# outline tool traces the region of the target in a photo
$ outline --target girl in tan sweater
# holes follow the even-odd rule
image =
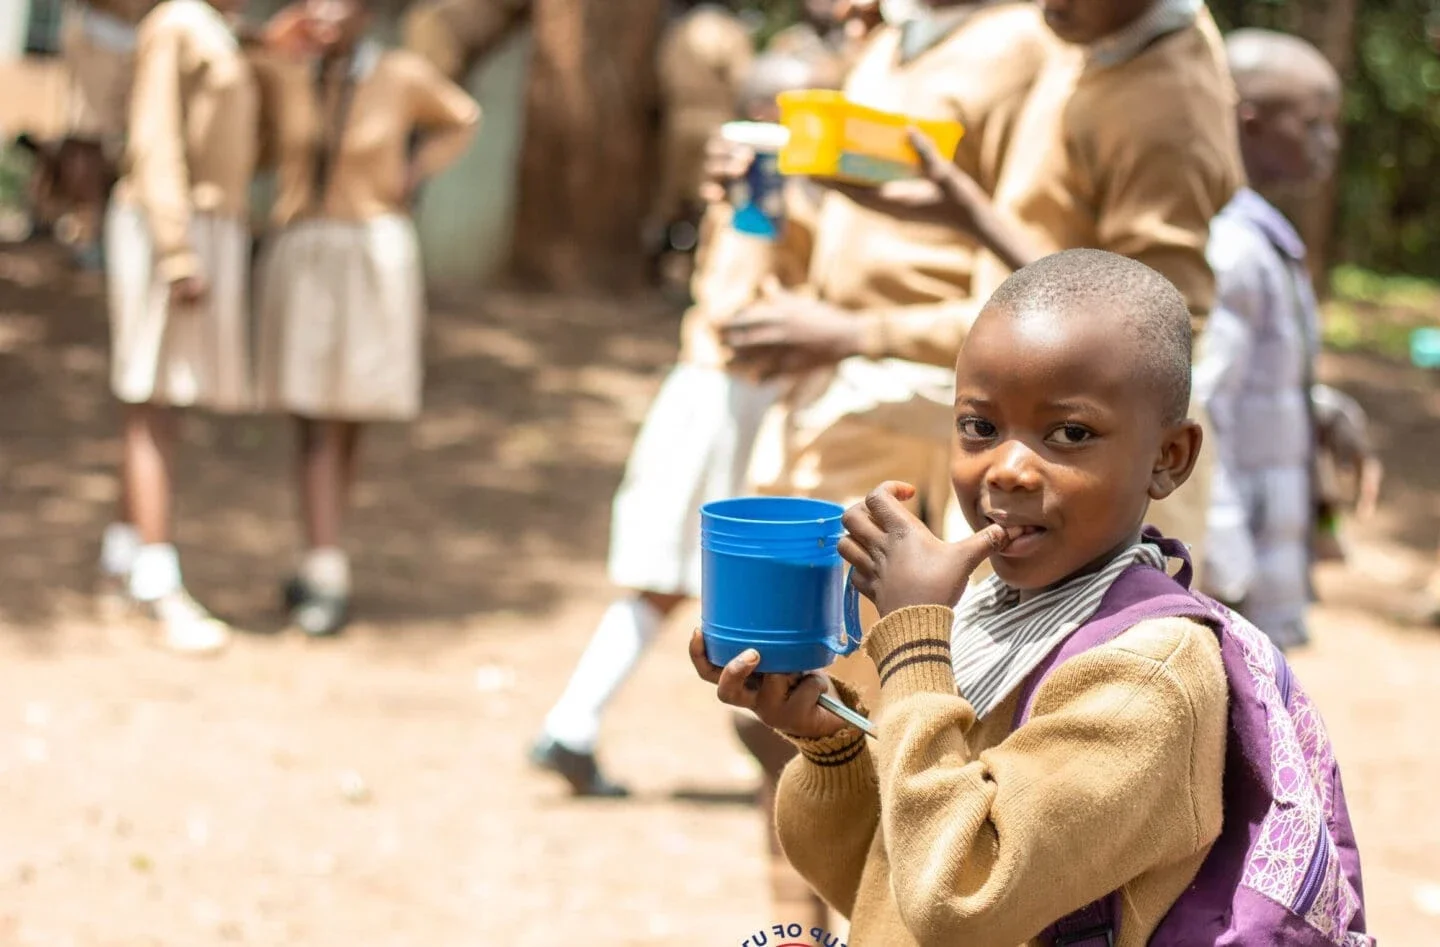
[[[295,416],[299,437],[298,469],[306,549],[284,596],[294,624],[312,636],[337,633],[346,621],[350,591],[349,562],[340,540],[364,422],[414,420],[421,408],[424,293],[418,242],[410,211],[419,185],[463,155],[481,119],[478,104],[416,52],[384,49],[366,37],[370,14],[365,0],[306,0],[290,9],[300,62],[275,57],[259,60],[259,74],[269,107],[278,183],[270,234],[261,263],[258,295],[257,395],[262,407]]]
[[[1170,494],[1190,476],[1202,438],[1188,418],[1190,326],[1186,302],[1171,284],[1146,266],[1112,254],[1083,250],[1060,253],[1022,271],[1001,287],[977,319],[958,360],[952,481],[974,536],[958,544],[942,544],[903,506],[914,488],[888,482],[847,513],[840,553],[854,566],[855,582],[883,617],[863,642],[881,675],[881,706],[874,743],[815,703],[826,690],[863,712],[851,688],[820,673],[751,679],[760,657],[752,649],[723,669],[708,664],[697,632],[691,659],[725,702],[752,710],[801,750],[780,781],[776,823],[788,858],[827,900],[851,919],[851,947],[958,944],[983,947],[1036,943],[1042,930],[1083,905],[1119,891],[1119,947],[1142,946],[1199,868],[1220,830],[1228,688],[1216,635],[1206,626],[1180,618],[1142,621],[1112,641],[1059,665],[1034,692],[1030,721],[1014,728],[1019,687],[1052,649],[1092,616],[1109,584],[1131,564],[1165,562],[1140,533],[1149,504]],[[988,557],[996,573],[957,605],[975,568]]]
[[[121,517],[106,532],[101,565],[108,577],[128,583],[128,595],[161,626],[167,646],[186,653],[211,653],[225,645],[229,631],[192,600],[183,587],[177,552],[171,541],[170,506],[174,424],[172,409],[191,406],[233,413],[251,408],[247,285],[250,248],[249,189],[255,166],[259,97],[254,78],[228,20],[243,5],[234,0],[166,0],[139,24],[126,153],[106,223],[112,390],[125,406]]]

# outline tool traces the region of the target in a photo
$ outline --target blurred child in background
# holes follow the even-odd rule
[[[1235,607],[1285,649],[1308,641],[1305,616],[1311,596],[1310,574],[1319,500],[1317,476],[1318,415],[1312,396],[1321,329],[1302,239],[1283,214],[1260,195],[1271,188],[1320,183],[1332,173],[1338,149],[1340,78],[1318,50],[1297,37],[1261,30],[1240,30],[1227,37],[1228,58],[1239,96],[1237,124],[1249,187],[1239,191],[1212,224],[1208,255],[1217,283],[1217,303],[1208,320],[1196,366],[1196,386],[1210,414],[1214,432],[1215,472],[1208,518],[1206,589]]]
[[[139,26],[128,139],[123,167],[106,224],[114,392],[125,405],[121,516],[105,531],[101,567],[105,576],[126,582],[128,594],[159,626],[169,647],[185,653],[211,653],[225,644],[229,630],[187,595],[171,533],[174,408],[194,406],[223,411],[248,410],[252,405],[249,357],[249,190],[256,162],[259,98],[255,78],[227,19],[244,0],[167,0],[147,16]]]
[[[342,545],[342,528],[357,470],[360,435],[365,422],[414,420],[421,407],[424,294],[418,243],[409,210],[419,184],[461,157],[480,120],[478,104],[416,53],[385,49],[364,37],[370,14],[365,0],[308,0],[297,7],[312,56],[299,64],[274,59],[261,69],[274,114],[271,126],[277,165],[277,195],[272,215],[274,228],[262,258],[259,296],[258,395],[263,408],[289,413],[297,418],[299,491],[305,549],[283,596],[294,624],[309,635],[333,635],[346,624],[351,590],[349,559]]]

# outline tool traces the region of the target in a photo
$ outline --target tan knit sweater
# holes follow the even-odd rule
[[[1227,684],[1214,632],[1182,618],[1142,622],[1113,641],[1060,665],[1036,692],[1031,721],[1012,736],[1015,694],[981,722],[956,690],[950,663],[951,609],[930,605],[894,612],[868,633],[864,645],[882,673],[882,706],[873,743],[851,728],[825,740],[796,740],[801,752],[781,776],[776,815],[781,842],[792,863],[830,904],[851,919],[850,947],[1012,947],[1029,942],[1051,922],[1117,889],[1122,891],[1119,947],[1141,947],[1196,872],[1221,828],[1221,783],[1225,751]]]

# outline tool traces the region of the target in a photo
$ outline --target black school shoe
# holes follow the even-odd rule
[[[601,773],[593,753],[584,753],[573,751],[547,736],[542,736],[530,750],[530,761],[535,767],[557,774],[568,783],[576,796],[601,798],[626,798],[631,793],[625,786],[611,782]]]
[[[288,579],[282,589],[282,600],[293,624],[309,637],[329,637],[339,634],[349,622],[349,597],[323,594],[309,588],[299,577]]]

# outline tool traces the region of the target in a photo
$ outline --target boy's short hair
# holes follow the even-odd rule
[[[1261,100],[1294,94],[1294,86],[1299,83],[1333,86],[1339,92],[1340,78],[1334,67],[1318,48],[1300,37],[1275,31],[1248,28],[1234,31],[1227,35],[1225,41],[1227,60],[1236,89],[1242,100]]]
[[[985,308],[1001,308],[1017,316],[1035,310],[1070,310],[1076,319],[1089,317],[1078,308],[1102,309],[1132,341],[1128,353],[1139,360],[1144,376],[1162,402],[1165,424],[1175,424],[1187,417],[1191,393],[1192,328],[1189,309],[1183,296],[1171,282],[1149,266],[1123,256],[1097,249],[1073,249],[1050,255],[1016,272],[997,289]],[[1127,351],[1117,345],[1117,355],[1123,357]]]

